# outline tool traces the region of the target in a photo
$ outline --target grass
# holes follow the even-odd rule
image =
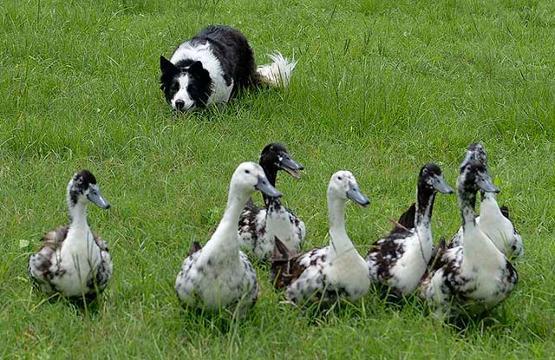
[[[385,357],[402,358],[526,358],[551,356],[555,350],[554,200],[555,176],[555,58],[555,2],[534,0],[451,1],[297,1],[150,1],[108,0],[104,1],[6,0],[0,3],[0,255],[0,358],[129,357],[152,358],[264,358]],[[348,207],[348,232],[361,251],[391,227],[389,219],[397,217],[413,199],[416,173],[421,165],[432,160],[443,166],[446,180],[454,186],[458,165],[468,143],[481,140],[489,151],[491,172],[502,191],[500,201],[509,205],[526,245],[526,257],[516,265],[521,279],[512,296],[483,321],[476,322],[462,332],[432,320],[415,303],[398,310],[386,307],[373,293],[354,306],[318,319],[279,303],[281,297],[272,291],[265,268],[257,268],[262,290],[258,304],[246,320],[226,325],[181,311],[172,288],[175,276],[192,240],[206,241],[223,213],[230,174],[241,160],[256,160],[261,149],[269,141],[282,141],[306,168],[305,176],[298,182],[283,174],[277,182],[287,204],[307,223],[309,248],[327,243],[325,191],[330,174],[339,169],[350,169],[372,202],[368,209]],[[299,60],[290,89],[283,91],[261,91],[245,95],[224,108],[176,117],[165,104],[157,83],[159,54],[169,55],[176,45],[209,23],[224,23],[240,28],[250,40],[260,64],[268,60],[265,54],[276,49]],[[113,208],[106,212],[91,208],[88,222],[110,243],[116,273],[99,304],[85,312],[62,301],[49,301],[32,290],[26,274],[27,258],[44,232],[66,221],[64,191],[71,174],[82,167],[93,171]],[[437,198],[433,222],[435,238],[453,235],[460,223],[455,196]]]

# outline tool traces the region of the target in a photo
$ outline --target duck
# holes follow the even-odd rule
[[[372,283],[379,286],[389,296],[399,297],[411,294],[418,286],[432,256],[433,248],[433,241],[431,225],[433,205],[437,193],[450,194],[454,193],[453,189],[444,180],[440,167],[433,163],[427,163],[420,169],[417,183],[416,200],[400,218],[398,222],[389,234],[373,243],[366,258]]]
[[[254,191],[259,191],[270,197],[281,197],[281,193],[269,183],[262,168],[256,163],[244,162],[237,167],[232,176],[229,187],[227,205],[222,218],[215,231],[203,248],[198,242],[193,242],[189,254],[182,263],[181,269],[176,278],[175,288],[178,298],[184,307],[194,308],[203,310],[214,311],[224,308],[233,310],[243,315],[255,304],[258,294],[258,285],[255,271],[246,255],[240,249],[240,243],[237,232],[237,225],[241,212],[249,198]]]
[[[483,314],[498,305],[510,295],[518,280],[518,275],[516,270],[505,256],[495,245],[487,235],[483,233],[476,221],[475,207],[476,197],[479,190],[489,193],[498,193],[499,189],[493,185],[491,178],[484,164],[474,158],[462,163],[457,183],[457,191],[463,231],[462,236],[462,245],[451,247],[441,247],[437,257],[438,261],[423,280],[421,286],[421,295],[434,311],[437,316],[462,314],[473,315]]]
[[[481,231],[489,237],[498,249],[510,259],[515,260],[524,255],[524,246],[522,238],[510,219],[509,210],[508,206],[499,206],[496,198],[496,194],[480,191],[481,196],[480,209],[480,215],[475,219]],[[472,159],[477,160],[487,167],[487,155],[482,144],[478,143],[469,144],[465,161]],[[455,235],[450,243],[450,247],[454,247],[462,245],[462,235],[463,231],[462,226]]]
[[[272,260],[272,277],[275,289],[284,290],[287,301],[297,305],[306,305],[312,303],[326,305],[342,299],[354,302],[362,297],[368,292],[370,284],[366,262],[360,255],[347,234],[345,226],[345,209],[348,199],[363,207],[368,206],[369,200],[360,190],[356,180],[352,173],[348,171],[338,171],[331,176],[327,192],[330,242],[329,246],[313,249],[305,253],[292,256],[277,238],[276,241],[276,251]]]
[[[67,186],[67,203],[69,211],[70,224],[48,232],[43,236],[41,249],[29,257],[28,272],[31,279],[40,290],[49,295],[58,294],[71,299],[82,299],[86,301],[92,301],[105,289],[113,273],[113,265],[107,243],[96,234],[92,233],[87,220],[87,204],[91,202],[102,209],[109,209],[110,205],[101,193],[99,186],[95,177],[89,170],[81,170],[73,175]]]
[[[270,197],[262,193],[265,207],[257,207],[250,198],[240,216],[238,233],[242,244],[242,249],[251,253],[259,260],[263,262],[269,261],[274,251],[275,245],[274,239],[277,237],[292,253],[299,253],[306,234],[306,228],[304,222],[297,217],[291,210],[282,205],[280,198]],[[276,178],[278,171],[283,170],[296,179],[300,179],[300,171],[305,168],[292,158],[283,144],[277,143],[270,143],[264,147],[261,153],[259,164],[263,169],[268,180],[272,186],[276,187]]]

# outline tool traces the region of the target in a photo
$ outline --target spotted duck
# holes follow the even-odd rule
[[[239,221],[239,238],[243,244],[242,248],[254,254],[259,260],[266,261],[270,259],[275,247],[274,239],[278,238],[292,253],[299,253],[305,237],[306,232],[305,223],[281,203],[280,198],[272,197],[262,194],[266,207],[257,207],[250,199],[242,212]],[[277,172],[283,170],[298,180],[303,166],[294,160],[289,154],[285,146],[278,143],[272,143],[265,146],[261,154],[259,164],[263,169],[271,185],[275,187]]]
[[[411,205],[407,211],[403,214],[394,228],[387,236],[376,241],[371,247],[366,258],[369,268],[371,281],[387,294],[399,297],[412,293],[417,287],[423,275],[432,256],[433,239],[431,226],[432,214],[436,193],[451,194],[453,190],[444,180],[441,169],[436,164],[428,163],[421,168],[418,176],[416,196],[416,203]]]
[[[355,178],[350,171],[338,171],[331,177],[327,192],[329,223],[330,246],[314,249],[303,254],[291,256],[279,240],[275,240],[278,245],[276,253],[272,261],[272,270],[274,286],[278,289],[284,289],[286,299],[293,303],[302,305],[312,303],[329,304],[339,299],[354,301],[364,296],[369,290],[370,283],[367,264],[355,248],[347,234],[345,227],[345,206],[349,199],[362,206],[367,206],[369,202],[368,198],[362,194]]]
[[[210,310],[217,310],[221,308],[231,308],[243,314],[257,301],[258,287],[255,271],[245,254],[240,249],[240,243],[237,232],[237,225],[241,212],[252,193],[257,190],[271,197],[278,197],[282,195],[269,182],[260,166],[251,162],[246,162],[239,165],[232,176],[229,188],[227,204],[223,217],[212,236],[205,246],[201,247],[199,243],[194,242],[188,256],[184,261],[175,283],[175,289],[182,304],[188,307]]]
[[[483,313],[496,306],[509,296],[518,281],[518,273],[500,250],[494,244],[481,230],[476,222],[475,205],[477,192],[497,193],[499,191],[493,184],[486,168],[481,162],[472,159],[462,164],[457,182],[457,190],[462,222],[462,245],[451,247],[445,247],[441,249],[434,267],[423,280],[421,287],[421,294],[427,301],[436,315],[456,315],[463,314],[474,315]]]
[[[524,255],[524,248],[522,238],[514,226],[509,215],[509,210],[507,206],[499,206],[497,202],[495,193],[480,191],[481,196],[480,209],[480,215],[476,219],[478,226],[483,233],[489,237],[498,249],[510,259],[515,259]],[[469,144],[466,157],[464,162],[474,159],[480,162],[487,167],[487,156],[484,148],[480,143]],[[451,241],[450,247],[454,247],[462,245],[462,236],[463,230],[462,226]]]
[[[70,218],[70,224],[44,234],[40,251],[30,256],[28,269],[30,276],[42,291],[48,294],[59,293],[65,297],[92,300],[105,289],[112,274],[113,268],[112,260],[106,243],[97,235],[92,233],[87,221],[87,204],[91,202],[104,210],[111,206],[102,195],[96,179],[90,171],[82,170],[75,174],[68,183],[67,190],[67,201]]]

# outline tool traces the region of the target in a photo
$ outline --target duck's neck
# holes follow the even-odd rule
[[[273,186],[275,187],[276,185],[276,181],[278,170],[276,166],[272,164],[269,164],[264,162],[260,162],[260,164],[264,171],[269,183]],[[262,192],[263,199],[265,204],[267,208],[273,203],[278,203],[279,205],[280,201],[279,198],[268,197],[268,196],[263,193]]]
[[[79,201],[74,204],[69,204],[70,228],[77,229],[84,229],[88,228],[87,217],[87,207],[85,203]]]
[[[241,212],[245,205],[249,197],[249,195],[231,186],[228,195],[227,205],[223,216],[210,241],[221,253],[234,253],[238,255],[238,250],[240,245],[237,233],[237,226]]]
[[[459,191],[459,200],[461,212],[463,232],[463,267],[471,267],[472,269],[476,266],[483,267],[491,267],[495,268],[504,257],[489,238],[480,230],[477,224],[475,210],[476,192],[469,192]]]
[[[463,231],[466,232],[473,231],[476,227],[476,216],[475,212],[476,194],[475,192],[469,191],[459,190],[459,195],[458,197],[461,214],[462,223]]]
[[[431,220],[434,202],[436,194],[434,190],[430,189],[426,186],[420,185],[417,189],[417,198],[415,218],[415,227],[419,233],[424,232],[428,235],[432,234],[431,233]],[[431,236],[427,236],[427,238],[431,243]]]
[[[355,250],[353,245],[346,232],[345,223],[345,212],[346,200],[328,194],[328,210],[329,222],[330,246],[335,255],[340,255]]]
[[[463,261],[468,262],[472,262],[473,260],[474,254],[481,251],[480,241],[481,235],[476,222],[475,206],[476,200],[476,191],[466,191],[463,189],[459,189],[459,194],[458,198],[462,221],[463,235],[463,242],[464,256]]]

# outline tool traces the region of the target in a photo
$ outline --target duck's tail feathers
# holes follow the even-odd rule
[[[504,205],[500,207],[500,210],[503,216],[508,219],[510,220],[510,216],[509,209],[506,205]]]
[[[271,63],[259,66],[256,70],[261,84],[265,84],[274,87],[280,87],[284,88],[289,85],[292,73],[297,63],[295,60],[289,60],[278,52],[268,55],[272,61]]]
[[[410,207],[401,215],[398,222],[403,226],[409,229],[413,228],[415,227],[416,203],[412,203]]]
[[[412,203],[410,207],[402,214],[397,222],[393,221],[395,227],[391,231],[391,233],[402,232],[415,228],[415,222],[416,204]]]
[[[278,237],[274,237],[275,244],[272,257],[272,262],[278,261],[276,262],[278,262],[291,259],[291,258],[295,256],[295,255]]]
[[[295,256],[279,238],[275,237],[275,244],[271,261],[271,277],[275,288],[279,289],[284,287],[288,284],[287,280],[290,270],[290,259]]]
[[[198,251],[202,249],[202,245],[198,242],[197,241],[193,241],[190,248],[188,255],[189,256],[190,256]]]

